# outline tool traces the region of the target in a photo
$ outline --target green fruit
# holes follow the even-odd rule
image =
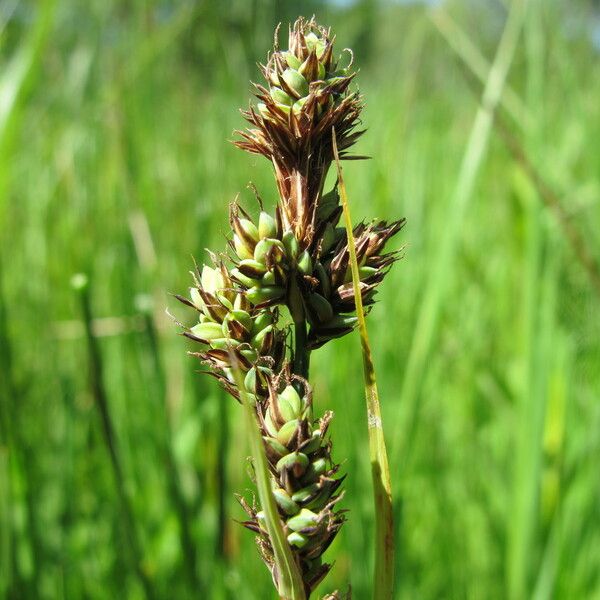
[[[266,268],[263,262],[260,262],[252,258],[241,260],[238,266],[238,270],[243,274],[247,276],[255,279],[259,279],[263,276],[266,271]]]
[[[289,519],[286,524],[292,531],[300,532],[306,529],[310,529],[316,527],[319,521],[317,514],[303,507],[297,515]]]
[[[282,79],[296,96],[297,99],[308,95],[309,91],[309,85],[305,78],[297,71],[293,69],[286,69],[281,76]]]
[[[240,345],[240,341],[227,337],[223,338],[213,339],[210,342],[210,347],[223,350],[228,350],[236,347]]]
[[[255,350],[247,348],[243,348],[245,349],[240,349],[238,352],[251,363],[255,363],[258,358],[257,352]]]
[[[324,297],[317,293],[311,294],[308,301],[313,312],[316,317],[317,322],[322,323],[328,323],[334,316],[333,308],[329,302]]]
[[[284,233],[282,238],[283,244],[285,248],[286,254],[289,260],[294,261],[298,254],[299,250],[299,246],[298,241],[292,231],[289,230]]]
[[[270,413],[270,409],[266,409],[264,416],[264,422],[268,433],[273,437],[277,437],[281,444],[282,443],[278,436],[278,430],[273,421]],[[287,449],[284,451],[287,452]]]
[[[294,419],[287,422],[282,426],[280,430],[276,432],[276,437],[279,442],[285,446],[289,444],[293,437],[296,432],[298,425],[298,419]]]
[[[320,40],[319,41],[319,37],[312,31],[310,32],[304,36],[305,42],[308,49],[311,50],[315,49]]]
[[[259,235],[258,230],[254,223],[249,220],[244,218],[239,218],[238,222],[243,234],[255,242],[259,241]]]
[[[275,452],[280,456],[284,456],[288,453],[288,449],[280,443],[277,439],[263,435],[263,439],[266,445],[267,445]]]
[[[274,271],[267,271],[263,276],[261,279],[261,284],[265,286],[272,286],[274,285],[276,281],[276,277]]]
[[[233,239],[234,247],[237,254],[240,259],[253,259],[253,247],[249,246],[242,241],[237,234],[234,234]]]
[[[250,391],[254,391],[256,387],[256,370],[254,367],[249,370],[244,379],[244,386],[245,390]]]
[[[334,227],[331,223],[327,223],[321,239],[321,256],[327,253],[334,245],[337,241],[337,237],[336,232]]]
[[[287,536],[287,540],[290,545],[300,549],[306,545],[308,541],[307,537],[297,532],[292,532]]]
[[[273,495],[279,507],[288,515],[294,515],[298,513],[300,509],[298,505],[292,500],[285,490],[281,488],[273,489]]]
[[[190,298],[194,306],[200,311],[204,312],[205,308],[205,304],[201,297],[199,292],[196,287],[190,287]]]
[[[302,274],[309,275],[312,273],[312,262],[311,257],[308,251],[304,250],[300,255],[297,260],[297,268]]]
[[[249,313],[243,310],[235,310],[230,311],[226,317],[226,319],[232,320],[234,319],[243,325],[246,330],[251,331],[253,326],[252,318]]]
[[[264,263],[266,258],[267,253],[273,248],[276,247],[283,253],[285,250],[284,246],[280,240],[269,238],[262,238],[256,245],[254,252],[254,259],[260,263]]]
[[[257,334],[265,328],[273,323],[273,319],[272,314],[268,311],[261,311],[254,319],[252,331],[255,335]]]
[[[278,286],[266,286],[264,287],[253,287],[246,292],[247,297],[254,305],[263,304],[263,303],[273,301],[283,297],[285,290]]]
[[[294,101],[288,94],[278,87],[273,87],[270,92],[271,96],[276,103],[288,106],[288,107],[292,105]]]
[[[266,344],[267,344],[267,340],[271,339],[274,329],[274,325],[269,325],[261,330],[261,331],[252,338],[252,345],[259,350],[262,355],[267,349]]]
[[[217,323],[211,322],[206,322],[204,323],[200,323],[191,328],[191,332],[197,337],[208,341],[223,338],[223,333],[221,325]]]
[[[292,499],[296,502],[302,503],[307,501],[318,493],[320,488],[318,484],[314,483],[299,490],[292,495]]]
[[[223,288],[225,285],[221,271],[210,267],[204,264],[201,274],[200,282],[201,286],[204,291],[213,295],[219,290]]]
[[[258,232],[261,239],[266,238],[272,238],[276,236],[277,230],[277,224],[275,219],[267,213],[262,210],[259,216]]]
[[[301,448],[304,453],[309,454],[313,452],[319,448],[322,442],[321,431],[317,429],[317,430],[313,431],[310,441],[305,445]]]
[[[243,285],[247,287],[251,287],[255,286],[257,282],[256,279],[249,277],[245,275],[237,268],[233,268],[230,272],[232,278],[238,281]]]
[[[292,109],[295,114],[299,114],[302,110],[303,107],[306,102],[307,98],[305,97],[300,99],[294,103]]]
[[[296,70],[300,67],[301,63],[300,59],[297,58],[293,53],[289,52],[285,52],[284,55],[287,63],[289,67]]]
[[[306,469],[309,464],[309,459],[305,454],[297,452],[293,452],[283,457],[278,461],[276,465],[276,469],[280,472],[287,469],[297,471],[295,470],[300,470],[302,472]]]
[[[294,410],[288,401],[283,398],[279,397],[278,400],[278,408],[281,415],[284,420],[287,421],[300,418],[300,414]]]
[[[294,387],[289,384],[278,396],[279,402],[284,401],[289,404],[295,415],[299,415],[302,409],[303,404],[301,399]]]

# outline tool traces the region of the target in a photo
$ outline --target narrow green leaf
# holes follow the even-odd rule
[[[431,10],[428,14],[431,20],[450,47],[458,56],[464,64],[481,83],[486,84],[488,74],[491,70],[491,66],[488,61],[472,39],[450,15],[442,5]],[[531,114],[518,94],[513,90],[509,84],[505,84],[500,101],[507,112],[521,129],[525,129],[531,126],[532,120]]]
[[[455,256],[459,245],[462,226],[488,146],[493,124],[494,114],[502,96],[517,46],[528,0],[513,0],[492,66],[489,72],[465,151],[453,195],[450,199],[444,228],[437,243],[422,295],[423,300],[417,317],[400,396],[400,414],[396,426],[392,456],[407,464],[419,412],[419,398],[428,360],[439,329],[439,324],[443,300],[452,279]]]
[[[0,155],[3,159],[0,163],[0,223],[3,219],[4,204],[7,200],[6,190],[8,183],[8,174],[10,169],[4,166],[11,163],[8,157],[17,132],[19,120],[27,93],[30,89],[41,60],[43,49],[49,37],[55,9],[55,0],[49,0],[40,4],[36,19],[35,26],[29,28],[28,34],[0,73]]]
[[[277,572],[279,576],[278,593],[283,600],[305,600],[306,597],[301,575],[283,531],[276,504],[271,488],[270,478],[266,455],[264,449],[262,437],[258,428],[253,408],[246,393],[244,385],[244,378],[237,364],[235,355],[230,352],[230,358],[233,368],[234,379],[240,393],[240,397],[244,410],[256,478],[259,499],[261,507],[265,515],[265,522],[274,554]]]
[[[347,195],[338,153],[335,130],[332,130],[333,148],[337,170],[339,191],[342,203],[345,226],[347,234],[355,302],[362,349],[369,442],[369,450],[372,473],[375,509],[376,544],[375,551],[375,568],[373,594],[375,600],[392,599],[394,578],[394,548],[392,495],[387,453],[383,431],[379,398],[375,372],[368,335],[360,290],[360,278]]]

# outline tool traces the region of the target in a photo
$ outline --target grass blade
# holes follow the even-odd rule
[[[516,162],[521,166],[535,186],[541,198],[556,218],[559,225],[564,231],[565,235],[576,257],[586,271],[594,288],[600,294],[600,268],[583,236],[572,223],[571,217],[564,207],[558,194],[542,176],[510,129],[501,112],[495,115],[494,124]],[[452,19],[442,7],[431,11],[429,15],[433,23],[462,61],[466,67],[470,69],[477,79],[485,83],[490,67],[486,60],[464,31]],[[528,129],[532,124],[532,117],[520,98],[510,87],[506,86],[501,102],[506,112],[519,125]]]
[[[152,363],[152,370],[155,376],[155,384],[158,390],[158,407],[162,421],[157,432],[157,440],[164,463],[168,494],[178,520],[179,538],[184,569],[190,588],[202,593],[203,585],[198,576],[196,567],[197,561],[197,554],[193,534],[193,520],[180,482],[178,466],[173,451],[170,417],[167,404],[167,377],[164,369],[159,340],[159,335],[153,315],[153,303],[150,297],[141,294],[138,298],[138,306],[143,318],[148,350]]]
[[[142,564],[143,556],[135,525],[134,511],[126,491],[125,480],[121,459],[117,447],[116,434],[112,417],[110,412],[107,393],[104,385],[103,364],[98,343],[92,329],[92,314],[87,277],[81,273],[72,277],[72,286],[77,295],[80,302],[86,337],[88,356],[90,384],[91,392],[100,417],[103,439],[109,456],[121,509],[121,517],[129,546],[135,574],[148,600],[153,600],[156,596],[153,586]]]
[[[440,33],[466,66],[482,84],[485,84],[491,68],[487,60],[468,35],[452,18],[443,7],[436,7],[429,12],[429,17]],[[509,85],[505,85],[500,101],[510,115],[519,126],[527,128],[531,123],[531,115],[521,99]]]
[[[507,521],[507,553],[506,557],[507,599],[520,600],[532,597],[534,574],[540,570],[540,553],[541,523],[539,517],[539,506],[545,460],[543,443],[544,423],[547,417],[548,384],[556,341],[552,335],[557,281],[554,275],[555,250],[548,247],[548,236],[543,218],[543,207],[530,181],[521,191],[525,209],[525,251],[523,298],[523,356],[524,371],[523,384],[515,404],[517,421],[515,444],[513,486]],[[542,104],[544,96],[544,35],[539,19],[541,15],[540,4],[537,0],[531,0],[531,7],[525,25],[524,45],[526,62],[528,107],[536,109],[536,117],[526,142],[528,149],[537,154],[545,147],[545,141],[542,128],[544,115]]]
[[[575,257],[584,269],[595,292],[600,296],[600,266],[581,231],[577,228],[559,195],[550,185],[533,163],[523,147],[512,133],[501,115],[497,116],[495,123],[497,129],[514,159],[526,174],[535,188],[540,198],[555,218],[558,225],[561,229]]]
[[[253,408],[246,393],[242,374],[239,368],[234,367],[237,363],[235,355],[230,352],[230,359],[233,366],[233,371],[235,382],[240,394],[240,399],[244,409],[247,430],[250,440],[251,451],[254,464],[259,500],[265,515],[265,521],[275,560],[279,577],[278,592],[282,600],[305,600],[306,597],[302,580],[299,570],[291,551],[282,527],[274,497],[271,490],[269,470],[261,435],[257,425]]]
[[[395,443],[392,453],[393,457],[403,457],[404,463],[411,444],[417,418],[418,400],[427,362],[436,333],[443,297],[448,287],[452,269],[452,262],[458,246],[460,229],[490,137],[495,109],[500,101],[522,27],[527,0],[513,0],[506,24],[493,64],[489,74],[464,155],[454,193],[451,199],[445,226],[436,249],[432,267],[429,273],[423,295],[424,300],[418,316],[407,364],[400,400],[401,414],[396,428]]]
[[[0,75],[0,153],[6,165],[10,162],[4,158],[8,155],[17,131],[19,117],[22,113],[23,103],[33,81],[35,74],[40,62],[40,57],[50,33],[54,14],[55,1],[48,1],[40,4],[35,27],[32,27],[28,36],[21,44]],[[0,169],[0,221],[3,217],[2,211],[6,201],[6,187],[8,183],[8,169]]]
[[[371,462],[375,508],[376,545],[375,550],[375,569],[373,591],[373,598],[377,600],[391,599],[393,594],[394,572],[394,552],[392,495],[387,452],[385,443],[376,377],[368,336],[360,289],[360,278],[347,195],[337,148],[335,130],[333,130],[333,147],[337,170],[339,190],[343,208],[344,220],[348,241],[353,287],[361,342],[366,394],[370,461]]]

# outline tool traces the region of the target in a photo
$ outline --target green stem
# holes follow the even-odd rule
[[[104,383],[103,363],[99,345],[92,328],[92,322],[93,318],[89,294],[87,277],[80,275],[75,275],[72,281],[72,286],[78,294],[81,307],[87,345],[90,383],[91,392],[100,417],[103,438],[109,456],[121,509],[121,518],[130,551],[130,558],[133,563],[134,571],[147,599],[152,600],[156,597],[151,581],[143,568],[143,554],[137,534],[133,509],[126,490],[124,473],[117,446],[116,434],[112,417],[109,406],[108,397]]]
[[[300,322],[294,322],[294,342],[295,346],[294,350],[293,369],[294,373],[308,380],[309,366],[309,362],[310,352],[307,348],[307,330],[305,321],[303,320]]]
[[[294,349],[292,367],[294,374],[298,375],[308,380],[310,351],[307,346],[308,344],[306,316],[303,304],[302,297],[295,275],[292,275],[288,301],[288,307],[294,323]]]
[[[153,363],[153,371],[156,377],[163,428],[159,434],[161,451],[164,462],[168,493],[172,504],[175,509],[179,526],[179,537],[186,576],[191,589],[199,591],[203,588],[196,571],[197,554],[192,532],[192,520],[179,479],[177,464],[173,452],[170,422],[167,405],[166,378],[160,353],[157,328],[152,315],[152,311],[144,311],[143,315],[148,342],[148,347]]]
[[[222,393],[219,399],[219,425],[217,462],[216,469],[217,505],[217,526],[216,553],[225,563],[228,559],[227,550],[227,531],[228,523],[226,502],[228,494],[227,473],[227,462],[230,436],[229,436],[228,400]]]
[[[378,389],[366,324],[360,287],[360,278],[351,218],[346,190],[339,158],[335,130],[332,128],[332,137],[333,151],[337,168],[339,188],[347,237],[357,318],[361,341],[367,410],[367,419],[369,443],[369,454],[371,465],[375,514],[375,567],[373,587],[373,600],[391,600],[393,596],[395,547],[394,543],[391,483],[387,452],[384,437]]]
[[[239,368],[235,355],[230,352],[230,357],[234,379],[240,394],[240,400],[244,408],[246,427],[249,436],[258,493],[260,504],[265,515],[265,524],[273,552],[273,557],[275,562],[277,591],[281,600],[306,600],[305,588],[299,568],[285,534],[271,487],[271,478],[263,441],[257,422],[255,409],[248,397],[244,385],[243,375]]]
[[[13,567],[6,570],[6,578],[0,576],[0,592],[7,592],[10,598],[12,591],[17,595],[25,593],[25,583],[18,559],[17,552],[19,544],[18,534],[10,517],[12,507],[24,503],[32,557],[32,574],[31,583],[26,586],[34,594],[38,594],[39,566],[42,556],[42,545],[35,508],[33,463],[31,450],[24,440],[22,430],[19,426],[18,400],[24,393],[22,384],[18,383],[13,374],[13,353],[8,330],[9,317],[2,285],[2,271],[0,267],[0,365],[6,375],[0,381],[0,487],[4,488],[0,498],[1,513],[7,517],[0,520],[6,533],[0,537],[0,558]],[[21,484],[12,488],[15,478]]]

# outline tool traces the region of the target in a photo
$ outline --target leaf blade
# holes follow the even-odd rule
[[[257,487],[261,507],[265,515],[265,521],[274,556],[279,577],[278,593],[283,600],[305,600],[306,597],[302,578],[281,525],[274,497],[271,490],[269,472],[263,442],[256,421],[253,409],[246,392],[243,377],[234,354],[230,351],[229,355],[233,368],[234,379],[240,394],[240,398],[244,411],[256,476]]]
[[[333,149],[338,177],[338,185],[342,204],[344,220],[347,236],[353,287],[361,343],[365,384],[365,394],[367,406],[367,418],[370,458],[374,493],[376,538],[373,595],[374,600],[391,599],[393,595],[395,550],[393,530],[393,511],[390,474],[387,453],[383,431],[380,404],[375,372],[360,289],[360,278],[351,218],[346,190],[338,152],[335,129],[332,132]]]

